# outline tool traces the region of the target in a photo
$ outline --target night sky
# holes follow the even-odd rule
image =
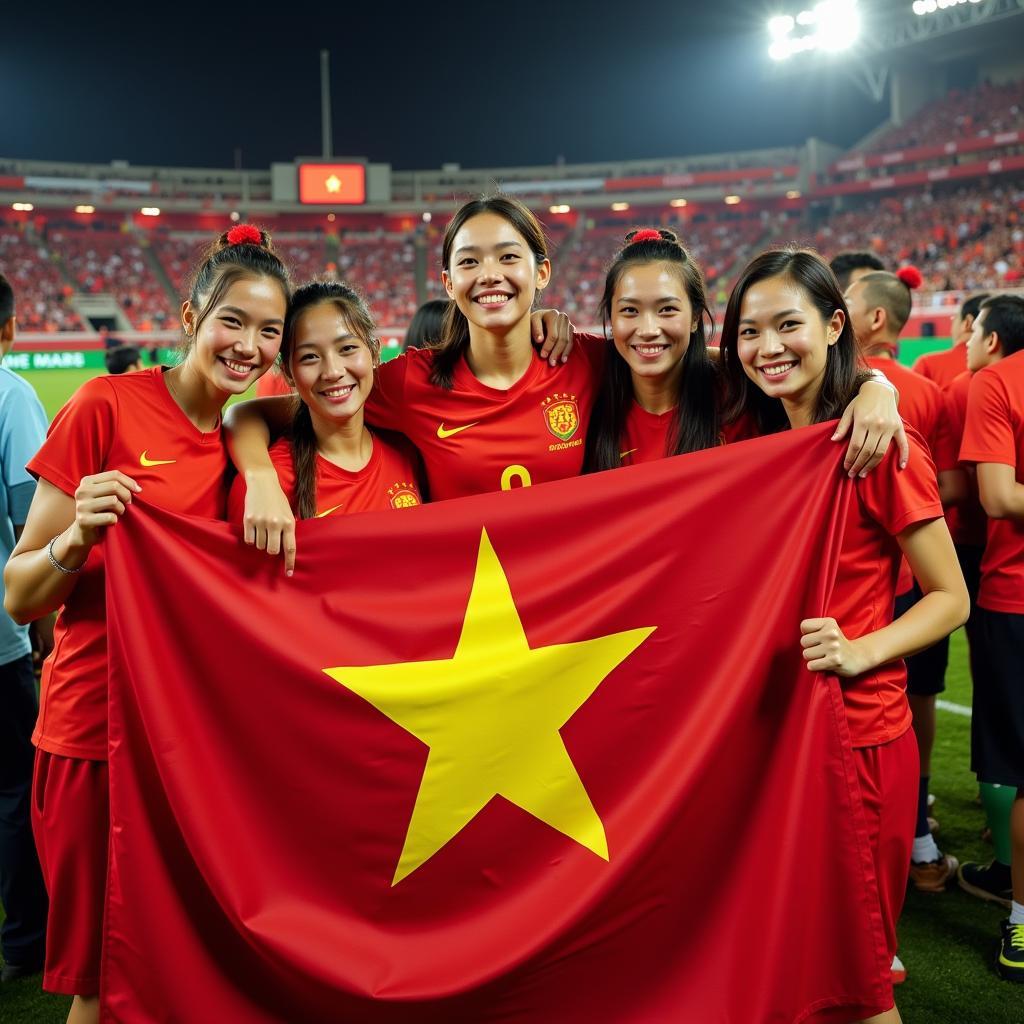
[[[255,168],[320,152],[319,49],[331,50],[334,154],[392,163],[396,169],[436,168],[446,161],[476,167],[671,156],[801,143],[809,134],[847,146],[884,119],[886,108],[871,104],[843,75],[774,77],[765,50],[768,1],[691,3],[684,0],[546,0],[542,3],[441,3],[403,17],[404,4],[376,0],[367,3],[281,4],[279,16],[267,16],[265,3],[150,4],[32,3],[5,3],[0,22],[0,157],[230,167],[240,146],[243,166]]]

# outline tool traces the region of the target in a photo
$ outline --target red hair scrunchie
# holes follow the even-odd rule
[[[923,277],[919,269],[912,265],[908,265],[898,269],[896,273],[897,278],[911,290],[915,290],[921,286],[923,282]]]
[[[262,244],[263,236],[261,230],[250,224],[242,224],[234,227],[227,232],[227,241],[229,245],[250,244]]]
[[[649,241],[663,241],[662,235],[657,229],[649,228],[644,228],[635,232],[633,236],[629,241],[628,245]]]

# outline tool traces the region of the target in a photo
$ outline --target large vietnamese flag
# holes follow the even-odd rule
[[[826,426],[600,475],[392,513],[300,523],[298,570],[287,580],[278,563],[242,546],[229,527],[134,505],[107,539],[112,833],[102,983],[103,1020],[110,1022],[368,1022],[690,1022],[716,1024],[851,1020],[891,1006],[888,965],[839,685],[803,668],[797,623],[825,607],[849,490]]]

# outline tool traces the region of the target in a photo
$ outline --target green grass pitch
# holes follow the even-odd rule
[[[955,888],[940,896],[910,891],[900,926],[900,953],[908,971],[908,981],[896,990],[896,1001],[906,1024],[1020,1024],[1024,1019],[1024,990],[997,978],[994,967],[1002,908],[983,903]],[[982,810],[975,802],[977,787],[969,768],[969,719],[940,709],[931,788],[938,798],[933,812],[940,822],[939,845],[963,860],[990,860],[991,848],[979,839],[984,823]],[[70,1000],[40,993],[38,977],[0,987],[0,1024],[64,1024]],[[65,370],[26,373],[51,417],[75,387],[94,374],[90,371]],[[945,700],[970,707],[970,682],[962,630],[953,636]],[[826,939],[841,947],[845,937],[837,933]]]

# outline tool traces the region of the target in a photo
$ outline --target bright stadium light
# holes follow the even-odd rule
[[[161,211],[158,207],[143,207],[140,212],[144,216],[151,217],[155,217],[159,216]]]
[[[95,212],[95,206],[87,204],[83,204],[81,205],[76,205],[75,212],[81,214],[91,214]]]
[[[981,0],[916,0],[912,5],[913,14],[923,16],[935,13],[940,10],[944,10],[969,3],[974,5],[983,1]]]
[[[571,208],[568,204],[557,204],[549,206],[549,212],[553,214],[562,214],[569,213]]]
[[[684,198],[677,198],[670,201],[670,206],[676,208],[682,208],[688,206],[688,200]]]
[[[735,205],[741,203],[741,197],[735,194],[724,196],[724,202],[728,205]]]
[[[627,202],[615,202],[611,204],[611,210],[619,212],[626,211],[630,210],[630,204]]]
[[[771,59],[778,61],[787,59],[798,53],[817,50],[828,53],[836,53],[849,48],[856,42],[860,34],[861,18],[856,0],[823,0],[813,8],[801,11],[794,17],[790,15],[778,15],[770,19],[768,26],[772,40],[768,52]]]
[[[19,212],[30,212],[34,210],[34,205],[30,203],[14,202],[12,205],[12,209]]]

